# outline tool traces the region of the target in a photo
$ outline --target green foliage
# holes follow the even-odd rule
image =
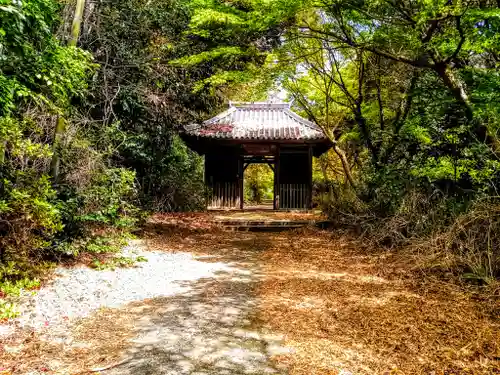
[[[55,200],[55,192],[50,185],[48,178],[44,176],[37,178],[28,173],[22,172],[16,174],[16,181],[4,179],[3,183],[2,196],[0,203],[0,212],[1,216],[0,229],[4,234],[0,239],[0,258],[3,262],[20,258],[28,258],[35,255],[42,250],[50,246],[50,238],[56,233],[63,230],[63,226],[60,213]]]
[[[11,302],[7,302],[3,300],[0,299],[0,321],[11,319],[13,319],[19,316],[20,314],[15,303]]]
[[[349,160],[357,160],[359,196],[382,215],[395,213],[407,194],[416,189],[429,194],[436,191],[465,200],[496,193],[499,182],[498,135],[498,84],[497,57],[500,49],[495,37],[487,41],[482,35],[497,29],[498,10],[494,4],[473,4],[466,6],[460,3],[441,5],[431,2],[423,2],[415,6],[405,1],[391,2],[342,0],[318,5],[325,14],[321,19],[308,2],[302,3],[303,15],[298,25],[289,29],[289,36],[277,54],[283,83],[295,100],[295,104],[305,115],[319,124],[347,153]],[[290,59],[301,63],[297,66],[289,64]]]
[[[354,189],[345,184],[348,174],[344,164],[338,173],[341,153],[335,152],[336,162],[327,156],[314,177],[317,189],[316,201],[335,220],[344,224],[350,221],[380,246],[396,246],[407,245],[423,238],[429,239],[451,226],[460,228],[458,235],[445,235],[453,245],[436,244],[436,248],[456,256],[466,276],[486,280],[498,275],[496,268],[498,246],[488,227],[497,228],[494,214],[485,219],[485,211],[477,209],[476,204],[489,196],[497,196],[500,185],[499,90],[499,11],[497,2],[464,2],[358,1],[345,0],[318,2],[298,1],[293,5],[300,8],[294,23],[288,23],[281,45],[273,49],[274,63],[269,68],[289,93],[297,110],[320,126],[344,153],[354,180]],[[272,6],[278,10],[284,5],[273,1]]]
[[[208,76],[204,69],[189,65],[185,68],[170,62],[182,59],[195,47],[188,46],[183,34],[188,28],[191,13],[188,2],[155,0],[148,3],[136,0],[126,0],[115,4],[103,3],[96,7],[92,16],[86,21],[92,24],[100,21],[99,27],[91,28],[89,34],[83,33],[81,45],[93,51],[96,61],[108,61],[98,72],[88,105],[93,117],[93,121],[99,129],[95,129],[95,142],[122,166],[135,171],[140,203],[150,209],[170,211],[196,210],[204,207],[203,168],[202,159],[187,148],[177,133],[180,126],[200,121],[219,106],[220,98],[203,89],[193,92],[196,79]],[[100,128],[106,128],[106,133],[100,132]]]
[[[0,283],[0,294],[3,294],[3,296],[19,296],[23,290],[37,290],[40,286],[40,281],[37,279],[30,279],[26,277],[25,278],[17,280],[13,282],[9,280],[3,281],[5,282]]]
[[[54,35],[62,25],[60,17],[61,4],[52,0],[27,0],[20,2],[3,2],[0,7],[0,258],[1,294],[18,294],[21,289],[37,287],[39,278],[54,265],[50,260],[59,259],[62,253],[71,253],[84,236],[92,235],[92,231],[99,225],[112,226],[122,229],[134,225],[136,212],[132,205],[135,192],[134,172],[110,166],[108,149],[101,149],[96,141],[102,131],[87,133],[82,125],[81,103],[87,98],[89,81],[97,67],[91,54],[79,48],[66,46]],[[60,141],[63,173],[57,184],[49,176],[49,163],[54,151],[53,136],[58,116],[64,116],[69,135]],[[6,316],[12,313],[12,306],[4,305]]]
[[[69,29],[64,15],[73,15],[73,4],[63,5],[55,0],[0,1],[0,273],[4,295],[36,286],[38,275],[52,266],[46,261],[83,252],[103,254],[117,251],[124,242],[105,233],[124,233],[139,222],[142,208],[166,211],[203,210],[205,202],[202,159],[189,150],[178,133],[183,125],[202,121],[219,110],[228,97],[244,100],[264,99],[271,87],[287,89],[297,110],[322,127],[337,147],[320,161],[314,177],[318,190],[318,203],[333,216],[343,214],[381,219],[385,234],[380,242],[403,243],[413,237],[432,235],[433,228],[451,225],[470,213],[477,201],[496,194],[500,185],[500,73],[500,13],[495,2],[371,1],[333,0],[320,3],[302,0],[168,0],[104,2],[92,3],[77,47],[69,47],[57,36]],[[272,171],[250,167],[245,174],[245,199],[257,202],[272,197]],[[496,242],[478,234],[480,260],[466,270],[480,278],[496,277]],[[496,218],[483,219],[484,208],[479,216],[453,239],[456,250],[476,228],[497,227]],[[55,181],[49,177],[49,165],[54,152],[60,157],[60,175]],[[56,124],[62,118],[66,129],[61,139],[54,140]],[[13,306],[2,304],[0,317],[15,315]],[[129,266],[129,259],[114,258],[113,266]],[[95,268],[108,266],[97,262]]]
[[[268,70],[262,70],[263,66],[269,65],[272,60],[272,51],[279,45],[284,31],[287,24],[291,23],[299,6],[298,2],[292,1],[271,2],[258,0],[238,1],[230,2],[215,0],[196,0],[190,2],[191,17],[186,31],[181,58],[176,59],[171,63],[188,68],[195,66],[205,71],[204,76],[192,76],[196,80],[194,87],[196,92],[203,90],[230,90],[236,86],[244,90],[247,96],[251,96],[256,90],[262,93],[263,87],[267,88],[274,83],[274,74],[266,74]],[[254,85],[258,81],[263,85]]]
[[[92,239],[86,243],[85,247],[85,251],[91,253],[115,253],[120,251],[127,243],[127,237],[109,235],[107,236],[98,236]]]
[[[261,204],[264,199],[273,199],[274,195],[274,173],[268,165],[262,164],[251,164],[246,168],[244,175],[244,198],[245,202],[250,203]]]
[[[105,260],[94,259],[91,264],[92,267],[97,270],[114,270],[117,268],[126,268],[133,267],[139,262],[147,262],[147,258],[142,256],[132,257],[117,256],[115,257],[109,258]]]
[[[106,169],[102,173],[98,173],[92,178],[88,187],[81,192],[81,198],[80,209],[77,216],[75,216],[75,220],[84,222],[101,223],[120,228],[132,226],[136,221],[134,214],[136,210],[129,200],[135,196],[134,172],[118,168]]]

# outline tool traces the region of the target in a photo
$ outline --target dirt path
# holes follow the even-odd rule
[[[68,371],[44,371],[38,373],[77,374],[76,369],[101,369],[100,374],[123,375],[184,374],[197,375],[220,374],[289,374],[293,375],[376,374],[500,374],[500,326],[498,316],[500,309],[497,296],[465,289],[435,277],[425,276],[414,269],[411,259],[379,250],[361,250],[352,239],[329,232],[310,229],[291,232],[271,233],[224,232],[217,229],[208,215],[156,215],[142,235],[149,250],[173,253],[191,253],[197,262],[216,263],[224,266],[206,278],[187,277],[178,283],[178,294],[133,302],[120,308],[103,309],[73,325],[73,336],[80,346],[51,346],[34,339],[19,356],[20,361],[43,358],[59,363],[58,369],[66,367]]]

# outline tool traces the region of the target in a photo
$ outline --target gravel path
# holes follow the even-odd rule
[[[123,255],[131,257],[142,256],[149,261],[137,263],[137,267],[100,271],[83,267],[56,269],[57,276],[52,283],[43,287],[36,295],[27,297],[21,308],[21,316],[14,321],[15,325],[21,328],[33,328],[44,341],[72,347],[71,323],[90,315],[93,320],[101,307],[118,308],[133,324],[132,340],[121,361],[101,373],[115,375],[158,375],[256,374],[280,374],[284,372],[269,364],[269,356],[287,352],[279,345],[282,338],[256,331],[250,327],[250,318],[256,307],[253,290],[258,278],[249,265],[208,261],[188,253],[173,253],[144,251],[139,240],[124,249]],[[65,374],[62,363],[52,361],[54,374]]]
[[[56,326],[69,319],[85,317],[95,310],[101,307],[119,307],[131,302],[151,298],[175,295],[186,291],[188,287],[179,285],[181,281],[190,281],[213,276],[216,271],[231,271],[224,263],[208,263],[195,260],[190,253],[177,253],[149,252],[141,250],[139,242],[124,249],[123,255],[133,258],[139,256],[145,257],[148,262],[138,262],[134,267],[100,271],[84,267],[68,269],[63,267],[56,270],[57,277],[52,284],[43,288],[34,296],[21,306],[21,316],[16,320],[20,326],[38,328],[49,325]]]

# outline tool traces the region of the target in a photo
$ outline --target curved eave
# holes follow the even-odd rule
[[[200,135],[182,131],[181,136],[188,146],[189,147],[200,154],[205,154],[220,147],[236,147],[246,143],[255,143],[281,145],[313,145],[314,155],[319,156],[330,149],[334,145],[327,137],[303,138],[272,138],[274,139],[256,137],[252,138],[217,137],[208,135]]]

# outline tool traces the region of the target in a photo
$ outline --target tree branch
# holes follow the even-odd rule
[[[321,30],[308,26],[304,27],[304,28],[310,31],[310,32],[332,38],[337,41],[346,44],[351,47],[354,48],[367,51],[388,59],[394,61],[405,63],[416,67],[423,68],[433,68],[434,64],[425,59],[410,59],[403,56],[393,54],[389,52],[381,50],[373,46],[366,44],[362,44],[355,41],[347,36],[342,36],[338,34],[332,32]],[[328,39],[320,38],[316,38],[328,41]]]
[[[445,64],[450,62],[456,58],[460,52],[466,40],[466,36],[461,24],[461,16],[456,16],[455,21],[456,19],[456,27],[458,31],[460,38],[459,42],[456,49],[455,49],[454,53],[445,60]]]

